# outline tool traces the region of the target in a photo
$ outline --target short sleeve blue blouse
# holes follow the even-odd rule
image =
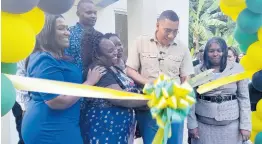
[[[63,110],[59,110],[51,109],[45,102],[55,98],[59,95],[57,94],[31,92],[30,95],[32,99],[28,102],[28,107],[24,116],[22,126],[22,136],[26,144],[82,144],[83,142],[81,136],[79,124],[80,108],[80,101],[77,102],[69,108]],[[61,81],[67,82],[78,83],[82,83],[83,80],[81,70],[71,62],[64,60],[55,59],[50,53],[46,52],[36,52],[31,55],[30,58],[27,70],[27,76],[30,77]],[[63,91],[63,89],[60,90]]]

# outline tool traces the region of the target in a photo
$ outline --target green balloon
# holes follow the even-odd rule
[[[239,15],[237,19],[237,24],[242,31],[246,33],[253,34],[251,33],[256,33],[258,31],[262,24],[262,14],[260,14],[254,13],[249,10],[246,7],[246,9],[242,11]]]
[[[246,0],[246,4],[248,9],[251,11],[255,13],[259,13],[262,14],[262,7],[261,9],[262,5],[262,0]]]
[[[234,31],[234,37],[235,39],[239,44],[250,45],[255,42],[259,40],[258,39],[257,33],[250,34],[248,33],[243,32],[238,26],[237,26]]]
[[[249,48],[250,45],[242,44],[240,44],[240,49],[242,53],[246,53],[248,48]]]
[[[1,74],[1,116],[3,116],[9,112],[11,110],[15,103],[16,99],[16,94],[15,89],[11,81],[3,74]]]
[[[262,132],[260,132],[256,135],[254,144],[262,144]]]
[[[17,64],[15,63],[3,63],[2,61],[1,66],[1,72],[3,73],[12,74],[16,74],[17,68]]]

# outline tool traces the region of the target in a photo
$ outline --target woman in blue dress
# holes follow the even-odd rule
[[[76,97],[64,95],[46,93],[30,92],[30,97],[31,99],[28,103],[28,107],[23,119],[22,128],[22,136],[26,144],[82,144],[83,142],[80,131],[79,123],[80,111],[80,103],[79,101],[80,97]],[[64,55],[64,49],[69,46],[69,38],[70,32],[66,29],[68,28],[63,17],[61,16],[46,15],[45,27],[37,37],[37,43],[34,51],[27,61],[27,76],[30,77],[53,80],[90,85],[94,85],[100,79],[103,74],[103,68],[97,67],[88,73],[88,79],[83,82],[82,73],[72,62],[70,58]]]
[[[80,125],[83,139],[85,144],[125,144],[132,143],[135,127],[134,111],[132,107],[138,107],[142,105],[145,105],[146,101],[132,101],[116,100],[94,99],[84,99],[82,104],[81,111]],[[96,85],[97,86],[138,93],[139,91],[136,86],[132,79],[128,78],[123,72],[120,68],[114,66],[118,59],[117,57],[118,53],[117,48],[112,41],[99,32],[95,31],[91,32],[90,31],[84,34],[82,45],[82,49],[83,57],[89,58],[89,60],[84,62],[84,71],[94,68],[96,66],[102,66],[106,68],[106,73],[99,81]]]

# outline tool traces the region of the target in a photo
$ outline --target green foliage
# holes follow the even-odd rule
[[[221,12],[219,6],[219,0],[190,0],[190,8],[189,12],[190,16],[189,20],[190,24],[189,29],[189,44],[190,48],[195,48],[195,51],[198,51],[199,48],[206,43],[209,38],[216,36],[223,37],[227,42],[228,46],[238,47],[238,45],[233,36],[233,32],[236,25],[233,21]]]

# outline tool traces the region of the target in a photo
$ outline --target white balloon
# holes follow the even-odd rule
[[[75,0],[40,0],[39,4],[38,5],[39,8],[48,13],[58,15],[58,14],[62,14],[66,12],[70,9],[71,9],[74,4]]]
[[[36,6],[37,6],[40,0],[1,0],[2,7],[1,5],[2,11],[10,13],[17,14],[25,13],[31,10]]]

